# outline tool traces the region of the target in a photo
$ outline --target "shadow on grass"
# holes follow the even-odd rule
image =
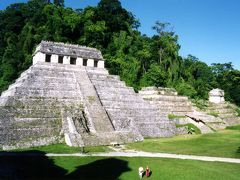
[[[53,160],[46,156],[44,152],[38,151],[27,151],[23,152],[0,152],[0,180],[7,180],[12,179],[10,180],[41,179],[86,179],[97,179],[116,180],[123,173],[132,170],[128,167],[128,163],[129,162],[113,158],[108,158],[99,160],[77,167],[75,171],[69,174],[66,170],[61,167],[55,165]]]
[[[67,176],[71,179],[76,179],[79,177],[80,177],[84,179],[92,179],[113,180],[117,180],[120,175],[124,172],[125,172],[132,170],[128,167],[128,162],[126,161],[121,160],[113,158],[105,158],[107,159],[98,160],[88,164],[77,167],[77,170]]]
[[[38,151],[27,151],[23,152],[1,152],[0,161],[0,179],[53,179],[62,178],[68,172],[61,167],[57,167],[52,160],[47,157],[44,152]]]
[[[237,152],[238,153],[240,153],[240,147],[238,147]]]

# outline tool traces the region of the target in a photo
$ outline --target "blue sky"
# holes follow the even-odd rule
[[[239,23],[240,15],[240,0],[120,0],[123,7],[130,11],[140,20],[141,26],[139,29],[142,33],[151,36],[155,33],[151,28],[157,20],[164,22],[169,22],[173,26],[176,33],[179,37],[179,43],[181,46],[180,55],[185,57],[189,54],[191,54],[210,65],[212,63],[219,63],[232,62],[235,69],[240,69],[240,21]],[[96,6],[99,0],[65,0],[65,6],[75,8],[83,8],[88,5],[92,6]],[[26,2],[26,0],[0,0],[0,9],[4,9],[8,5],[15,2]]]

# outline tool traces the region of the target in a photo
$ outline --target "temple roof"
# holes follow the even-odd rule
[[[209,92],[209,95],[214,96],[224,96],[224,91],[220,89],[216,88],[218,89],[214,89]]]
[[[41,42],[37,47],[34,54],[38,53],[36,52],[41,52],[45,54],[55,54],[59,55],[68,56],[79,57],[89,59],[94,59],[103,60],[103,58],[101,52],[102,51],[97,50],[97,49],[84,46],[69,44],[62,43],[58,42],[45,41],[41,41]]]

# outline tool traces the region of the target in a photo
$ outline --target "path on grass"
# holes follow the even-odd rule
[[[193,160],[210,161],[226,162],[231,163],[240,163],[240,159],[231,158],[215,157],[202,156],[190,155],[173,154],[163,153],[155,153],[138,151],[128,152],[123,152],[120,151],[116,152],[112,152],[96,153],[82,154],[84,153],[66,154],[59,154],[49,153],[45,155],[50,157],[55,156],[74,156],[87,157],[91,156],[102,157],[153,157],[166,158],[185,159]]]

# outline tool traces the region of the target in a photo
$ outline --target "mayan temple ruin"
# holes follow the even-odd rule
[[[82,46],[42,41],[37,47],[33,57],[33,65],[20,76],[6,91],[1,94],[0,101],[0,147],[3,149],[15,149],[21,147],[29,147],[64,142],[71,146],[78,146],[105,145],[113,143],[125,143],[143,140],[146,137],[167,137],[175,135],[177,131],[175,124],[168,119],[166,115],[161,113],[157,107],[144,100],[140,95],[134,92],[133,88],[126,86],[124,82],[120,80],[118,76],[108,74],[108,72],[104,67],[104,60],[100,51],[96,49]]]
[[[233,125],[240,124],[240,118],[237,116],[235,111],[236,107],[232,104],[225,102],[224,97],[224,91],[219,89],[214,89],[209,92],[209,100],[206,105],[208,107],[205,111],[198,108],[185,96],[179,96],[176,90],[171,88],[151,87],[147,87],[139,91],[139,95],[145,100],[156,106],[162,114],[176,116],[173,121],[177,124],[184,125],[190,123],[194,125],[200,129],[201,133],[208,133],[213,132],[220,129],[224,129],[225,127]]]

